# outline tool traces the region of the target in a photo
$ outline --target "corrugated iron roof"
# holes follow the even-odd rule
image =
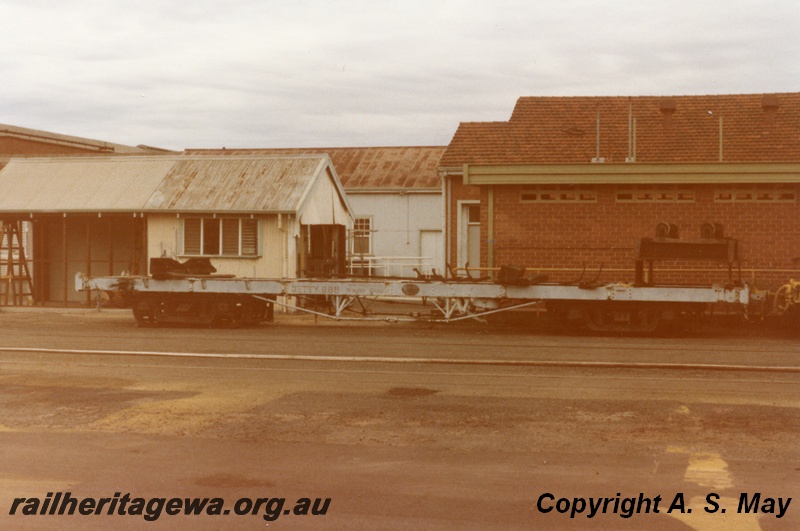
[[[519,97],[509,122],[461,123],[441,161],[442,167],[458,167],[464,164],[542,164],[589,163],[597,154],[597,124],[599,115],[599,155],[608,163],[622,163],[635,154],[635,162],[670,163],[696,163],[719,162],[721,157],[723,162],[800,162],[800,93],[730,95],[603,97]]]
[[[236,212],[297,212],[315,180],[324,174],[330,163],[325,155],[295,156],[230,157],[184,156],[64,158],[40,159],[12,159],[0,173],[0,212],[92,212],[115,211],[149,212],[157,211]]]
[[[327,158],[323,156],[284,156],[280,157],[190,157],[178,160],[163,178],[158,188],[145,205],[146,210],[210,211],[224,207],[227,211],[250,212],[260,211],[281,212],[296,211],[310,185],[323,169]]]
[[[315,148],[259,149],[187,149],[186,154],[221,155],[264,155],[287,154],[327,154],[331,159],[338,176],[345,189],[355,192],[360,190],[429,189],[441,190],[441,178],[437,170],[440,158],[447,148],[443,146],[410,146],[406,147]]]
[[[172,158],[153,157],[132,159],[124,157],[92,157],[94,158],[12,159],[0,173],[0,211],[56,211],[60,212],[79,211],[139,211],[157,188],[164,176],[175,163]]]
[[[150,155],[166,153],[176,154],[176,152],[144,145],[132,146],[45,131],[0,123],[0,137],[8,137],[24,141],[52,145],[54,149],[53,155],[58,154],[57,147],[71,148],[77,150],[84,150],[89,154],[121,154],[130,155],[137,154]],[[0,148],[0,155],[6,155],[23,156],[28,153],[13,153]],[[37,157],[44,155],[40,150]]]

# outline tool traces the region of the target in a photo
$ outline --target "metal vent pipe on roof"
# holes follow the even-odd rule
[[[600,111],[599,106],[597,110],[596,127],[596,156],[592,159],[591,163],[602,163],[606,160],[600,156]]]

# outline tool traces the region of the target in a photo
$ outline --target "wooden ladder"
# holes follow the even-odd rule
[[[2,282],[3,291],[0,297],[4,305],[20,306],[33,303],[34,298],[32,281],[24,248],[24,243],[22,237],[22,221],[7,220],[0,222],[0,282]]]

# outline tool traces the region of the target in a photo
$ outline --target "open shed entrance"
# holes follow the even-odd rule
[[[298,256],[299,260],[298,270],[303,277],[318,278],[326,278],[346,275],[346,227],[342,225],[301,225],[301,239]]]
[[[25,223],[26,266],[31,280],[32,295],[25,300],[9,301],[9,304],[71,305],[91,302],[89,293],[74,292],[74,275],[79,272],[95,276],[102,275],[141,274],[146,273],[146,219],[130,214],[95,214],[39,214],[25,218],[1,218],[0,223]],[[5,302],[5,296],[0,290],[0,303]]]

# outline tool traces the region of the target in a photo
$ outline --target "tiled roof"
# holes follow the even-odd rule
[[[198,149],[185,150],[187,154],[202,155],[264,155],[287,154],[328,154],[343,186],[348,190],[441,189],[441,179],[437,171],[440,159],[446,148],[441,146],[425,147],[373,147],[351,148],[300,148],[278,149],[224,149],[220,150]]]
[[[459,126],[444,156],[440,161],[440,166],[458,166],[464,163],[502,163],[515,155],[517,150],[509,122],[463,122]]]
[[[461,123],[441,161],[441,167],[457,167],[463,164],[540,164],[587,163],[599,155],[608,163],[623,163],[635,155],[635,162],[720,162],[720,153],[722,162],[800,162],[800,93],[735,95],[606,97],[520,97],[508,122]]]

